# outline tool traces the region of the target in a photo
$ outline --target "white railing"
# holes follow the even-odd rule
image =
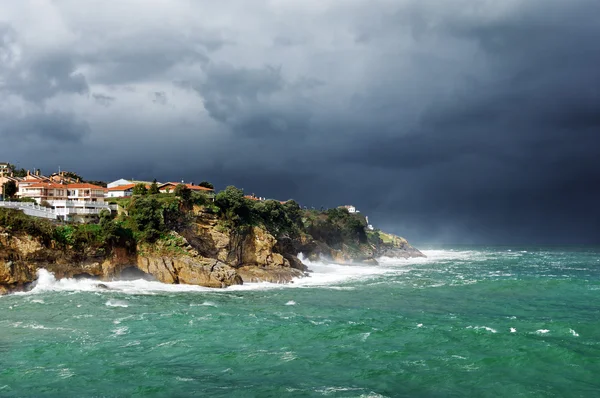
[[[48,203],[55,207],[70,208],[75,208],[73,207],[82,208],[109,208],[108,204],[101,202],[81,201],[59,200],[49,200]]]
[[[51,219],[56,219],[57,215],[54,210],[43,207],[35,203],[19,202],[12,202],[0,201],[0,207],[11,208],[23,211],[24,214],[36,217]]]
[[[96,209],[74,208],[56,208],[58,209],[54,209],[55,214],[60,216],[77,215],[98,215],[104,210],[109,210],[107,209]]]
[[[118,206],[116,205],[109,205],[90,202],[81,202],[54,201],[53,205],[58,206],[62,205],[62,207],[57,207],[54,209],[50,209],[39,205],[35,203],[23,202],[16,202],[0,201],[0,207],[11,208],[23,211],[26,214],[31,216],[51,219],[55,219],[60,216],[66,217],[76,215],[99,215],[103,210],[116,211]],[[71,205],[72,204],[80,204],[76,207]],[[85,203],[85,207],[82,206]]]

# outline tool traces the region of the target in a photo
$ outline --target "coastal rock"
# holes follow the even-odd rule
[[[237,268],[237,272],[245,282],[263,282],[278,283],[280,284],[292,282],[294,278],[300,278],[305,276],[304,272],[294,268],[288,267],[266,267],[245,266]]]
[[[201,259],[181,258],[173,264],[178,273],[179,283],[182,283],[217,288],[222,288],[233,285],[239,285],[243,284],[243,280],[235,269],[228,265],[214,259]]]
[[[138,258],[137,268],[144,272],[151,275],[161,282],[171,284],[178,283],[196,285],[207,287],[220,288],[244,283],[238,274],[235,269],[219,261],[220,260],[189,257],[168,257],[164,256],[156,257],[143,256]]]

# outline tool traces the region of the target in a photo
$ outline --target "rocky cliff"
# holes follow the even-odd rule
[[[194,221],[178,233],[172,231],[166,237],[152,244],[138,244],[134,249],[116,246],[108,250],[89,247],[78,248],[59,246],[55,242],[42,239],[37,239],[22,231],[18,233],[0,225],[0,294],[27,289],[37,277],[37,270],[43,268],[55,274],[57,278],[85,276],[97,277],[102,280],[118,278],[124,270],[135,268],[164,283],[178,283],[220,288],[243,283],[263,281],[285,284],[295,278],[305,276],[307,269],[297,256],[301,252],[310,259],[345,263],[358,262],[375,263],[378,256],[403,257],[423,256],[420,252],[412,247],[404,239],[386,235],[386,243],[382,240],[357,245],[349,244],[334,248],[305,234],[294,238],[284,237],[277,239],[264,228],[255,226],[234,230],[223,227],[216,216],[209,213],[196,213]]]
[[[87,276],[108,280],[119,277],[123,270],[133,267],[164,283],[181,283],[220,288],[246,282],[265,281],[279,283],[289,282],[294,278],[304,276],[305,266],[295,258],[290,260],[275,250],[277,240],[262,228],[254,227],[238,233],[219,229],[215,217],[205,216],[200,218],[181,234],[171,232],[168,239],[159,241],[152,245],[140,245],[132,252],[120,247],[113,248],[108,256],[103,250],[86,249],[79,251],[57,247],[51,243],[47,244],[24,233],[11,233],[0,226],[0,294],[25,289],[37,278],[37,270],[43,268],[55,274],[56,278]]]

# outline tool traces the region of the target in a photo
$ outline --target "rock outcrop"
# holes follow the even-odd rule
[[[54,243],[42,242],[21,232],[14,233],[0,227],[0,294],[25,289],[37,278],[37,271],[42,268],[54,273],[56,278],[87,276],[107,280],[118,278],[123,271],[133,267],[161,282],[175,284],[179,283],[221,288],[246,282],[257,282],[288,283],[307,274],[307,268],[296,256],[301,253],[311,260],[322,260],[340,263],[377,263],[376,258],[383,256],[403,258],[424,256],[404,239],[388,234],[377,235],[377,240],[359,244],[342,244],[334,248],[305,234],[298,237],[281,237],[277,239],[262,227],[249,227],[239,230],[232,230],[221,227],[215,214],[196,212],[194,222],[179,234],[175,232],[151,245],[145,244],[135,248],[113,247],[108,254],[103,250],[90,248],[77,250],[54,247]]]
[[[150,251],[145,246],[136,253],[127,253],[124,249],[116,248],[109,257],[92,251],[77,253],[45,247],[34,239],[25,235],[13,235],[3,232],[0,236],[0,294],[26,289],[37,277],[37,270],[42,268],[51,272],[58,278],[86,276],[109,280],[117,278],[124,269],[134,267],[164,283],[181,283],[220,288],[243,283],[242,279],[233,267],[216,259],[205,258],[195,253],[193,249],[186,251],[189,246],[183,238],[179,239],[180,245],[168,246],[159,244]]]

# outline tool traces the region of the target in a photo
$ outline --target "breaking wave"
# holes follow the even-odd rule
[[[352,289],[352,287],[339,285],[358,280],[372,279],[383,275],[398,274],[410,271],[414,265],[448,261],[452,259],[467,259],[476,256],[477,252],[466,251],[462,252],[439,250],[423,251],[427,258],[394,259],[388,258],[378,259],[379,264],[340,264],[323,261],[312,261],[299,254],[299,259],[308,267],[310,271],[307,277],[295,279],[292,284],[278,284],[263,282],[232,286],[225,289],[216,289],[191,285],[177,284],[165,284],[160,282],[143,279],[129,280],[105,281],[89,278],[70,278],[56,279],[53,273],[43,269],[37,271],[38,277],[31,291],[15,293],[17,295],[32,295],[50,292],[98,292],[102,293],[119,292],[130,294],[150,295],[155,294],[197,292],[219,292],[278,289],[322,287],[334,289]]]

